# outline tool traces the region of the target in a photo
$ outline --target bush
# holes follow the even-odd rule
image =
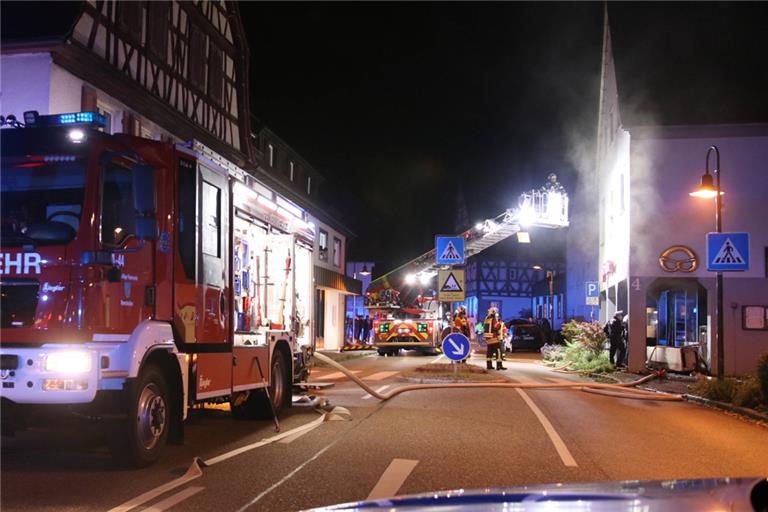
[[[562,360],[564,355],[565,347],[561,345],[545,344],[540,350],[545,361],[550,361],[554,362]]]
[[[760,356],[757,363],[756,376],[758,384],[762,394],[762,402],[768,404],[768,351]]]
[[[732,402],[736,392],[737,385],[734,379],[721,379],[701,377],[693,387],[694,393],[701,396],[712,400],[724,402]]]
[[[573,320],[563,325],[561,331],[567,345],[576,343],[589,351],[596,352],[603,352],[607,337],[601,326],[598,322],[580,322]]]
[[[733,403],[738,406],[742,407],[755,408],[760,405],[762,401],[761,390],[758,381],[754,376],[750,376],[738,385],[733,398]]]

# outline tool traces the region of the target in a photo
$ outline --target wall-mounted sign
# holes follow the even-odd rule
[[[675,245],[666,249],[660,254],[659,261],[660,267],[666,272],[680,272],[689,273],[693,272],[698,268],[699,264],[698,258],[692,249],[686,246],[680,245]]]
[[[759,305],[751,305],[749,306],[743,306],[743,329],[748,330],[768,330],[768,307]]]

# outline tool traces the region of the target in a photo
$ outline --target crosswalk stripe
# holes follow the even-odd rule
[[[383,380],[399,373],[398,371],[381,371],[362,378],[365,380],[378,381]]]
[[[402,485],[418,463],[418,460],[398,459],[393,459],[382,475],[377,483],[368,496],[366,500],[373,500],[391,497],[396,495]]]
[[[378,394],[383,392],[391,386],[389,385],[385,385],[376,390]],[[370,394],[366,393],[362,398],[363,400],[367,400],[372,398],[374,397]]]
[[[319,380],[332,380],[336,379],[345,378],[346,376],[345,374],[339,371],[326,375],[317,376],[316,379]],[[351,373],[358,374],[362,372],[362,370],[351,370]]]

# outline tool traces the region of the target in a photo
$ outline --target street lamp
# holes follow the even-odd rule
[[[705,173],[701,179],[701,185],[697,190],[690,193],[691,196],[703,198],[715,198],[716,205],[715,209],[716,233],[722,233],[722,201],[720,161],[720,155],[718,147],[713,145],[708,148],[706,155],[705,168]],[[723,275],[721,271],[717,271],[716,276],[716,290],[717,304],[716,308],[717,326],[716,340],[717,352],[717,375],[718,379],[724,379],[724,348],[723,303]],[[716,164],[713,173],[717,176],[716,185],[713,184],[713,179],[709,169],[709,163],[710,155],[714,150],[716,157]]]

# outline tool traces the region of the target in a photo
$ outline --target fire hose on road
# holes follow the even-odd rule
[[[457,383],[435,384],[422,384],[401,386],[387,393],[379,393],[343,366],[322,353],[317,352],[313,355],[320,360],[341,372],[372,396],[380,400],[385,401],[405,392],[429,389],[476,388],[560,389],[575,390],[615,397],[643,400],[666,401],[684,401],[682,395],[636,389],[635,387],[658,377],[655,373],[632,382],[613,384],[564,382],[560,383]]]

